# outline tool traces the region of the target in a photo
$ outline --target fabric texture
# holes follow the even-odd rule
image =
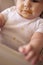
[[[43,33],[43,19],[42,19],[39,17],[36,18],[32,20],[29,20],[22,17],[17,13],[16,8],[14,5],[13,7],[11,7],[1,12],[3,14],[6,21],[6,23],[4,27],[3,27],[1,32],[2,34],[3,42],[7,44],[10,45],[10,43],[12,47],[16,48],[16,49],[21,45],[29,43],[30,40],[32,36],[35,32],[39,32]],[[7,43],[6,42],[7,40]],[[12,46],[12,45],[13,45],[14,46]]]

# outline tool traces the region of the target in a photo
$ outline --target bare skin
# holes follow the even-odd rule
[[[4,16],[0,13],[0,28],[2,28],[4,26],[5,22]]]
[[[33,19],[39,16],[43,10],[43,0],[39,1],[40,0],[35,1],[37,0],[33,1],[35,0],[17,0],[17,3],[16,8],[18,13],[22,16],[28,19]],[[39,6],[40,6],[40,7],[39,8]]]
[[[40,54],[40,52],[43,47],[43,34],[41,33],[35,33],[32,37],[30,43],[19,48],[19,51],[25,55],[25,59],[29,61],[30,59],[32,63],[33,64],[37,63],[38,59],[39,61],[39,56],[41,59]]]

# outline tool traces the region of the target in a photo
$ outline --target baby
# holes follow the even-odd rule
[[[43,48],[43,19],[39,17],[40,15],[43,11],[43,0],[17,0],[17,2],[16,6],[11,7],[5,10],[0,13],[0,24],[2,39],[3,43],[6,44],[11,47],[17,50],[19,47],[19,53],[20,51],[23,55],[24,54],[26,60],[33,62],[31,63],[34,64],[39,60],[42,48]]]

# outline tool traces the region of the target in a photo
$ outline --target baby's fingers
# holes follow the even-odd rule
[[[19,52],[20,52],[26,55],[30,52],[31,48],[31,46],[29,45],[25,45],[20,47],[19,48]]]
[[[20,48],[19,46],[19,50],[18,48],[19,52],[20,52],[24,54],[25,54],[25,49],[26,51],[25,46],[21,46]]]
[[[43,56],[41,55],[40,54],[39,61],[43,61]]]
[[[39,56],[37,55],[33,57],[32,60],[32,64],[35,65],[38,61],[39,63]]]
[[[30,51],[26,56],[25,59],[27,60],[31,60],[34,55],[34,51]]]

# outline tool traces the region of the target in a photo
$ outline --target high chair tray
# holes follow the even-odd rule
[[[16,51],[0,43],[0,65],[33,65],[28,61],[26,61],[23,55]],[[43,62],[40,62],[36,65],[43,65]]]
[[[29,61],[28,63],[24,58],[24,56],[18,52],[2,44],[0,44],[0,65],[31,65]]]

